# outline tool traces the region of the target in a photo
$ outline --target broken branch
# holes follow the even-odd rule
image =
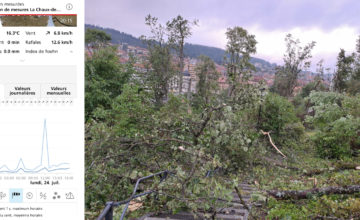
[[[285,158],[287,157],[276,147],[271,138],[270,133],[271,132],[264,132],[262,129],[261,131],[263,135],[267,135],[271,144],[277,151],[278,152]]]

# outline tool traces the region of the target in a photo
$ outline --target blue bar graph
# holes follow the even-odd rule
[[[10,169],[8,165],[1,165],[0,168],[0,173],[30,173],[51,172],[62,171],[70,169],[69,164],[69,163],[52,164],[50,160],[49,149],[48,141],[47,126],[46,119],[44,120],[43,131],[42,139],[41,154],[38,166],[28,168],[22,158],[20,158],[15,168],[11,168]]]

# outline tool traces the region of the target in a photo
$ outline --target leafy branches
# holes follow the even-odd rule
[[[292,95],[294,89],[297,85],[298,78],[301,71],[306,70],[310,65],[310,58],[312,57],[311,52],[315,45],[314,41],[304,46],[304,47],[300,46],[300,41],[293,38],[291,34],[288,34],[285,39],[286,47],[287,48],[283,58],[284,62],[284,65],[278,69],[275,75],[274,90],[279,94],[283,96],[288,97]]]
[[[356,152],[360,147],[360,125],[360,119],[356,109],[358,109],[359,104],[358,97],[350,97],[342,94],[331,92],[312,92],[309,98],[314,106],[312,107],[314,114],[306,118],[307,122],[312,124],[314,127],[319,129],[319,130],[314,137],[314,141],[318,151],[319,155],[325,158],[338,158],[351,156],[351,154]]]
[[[196,67],[196,73],[198,78],[197,89],[196,100],[200,105],[202,104],[206,105],[210,103],[210,99],[213,98],[216,93],[219,89],[218,83],[217,81],[220,75],[216,70],[216,67],[214,62],[208,57],[204,56],[200,56],[199,58],[199,62]]]
[[[229,56],[226,60],[227,62],[227,69],[229,80],[229,85],[228,96],[231,96],[236,84],[241,80],[246,81],[249,77],[248,71],[255,69],[250,62],[250,55],[256,53],[256,45],[257,41],[255,40],[255,36],[248,34],[247,30],[240,27],[235,27],[233,28],[228,28],[226,34],[228,41],[226,47],[226,51]]]
[[[166,23],[166,29],[168,32],[168,42],[176,51],[178,55],[179,59],[179,67],[178,80],[179,93],[182,93],[183,82],[184,60],[184,53],[185,39],[191,36],[192,34],[191,30],[193,26],[197,25],[198,21],[196,20],[192,21],[192,22],[186,19],[185,19],[180,15],[179,15],[175,18],[174,18]]]
[[[86,91],[85,98],[85,115],[87,120],[92,117],[95,118],[103,118],[104,112],[101,110],[106,110],[110,108],[113,99],[122,93],[122,89],[124,84],[129,82],[135,71],[132,65],[125,65],[120,63],[116,53],[116,48],[112,47],[105,47],[97,50],[91,55],[93,56],[87,58],[85,64],[85,87]]]
[[[171,50],[170,46],[166,41],[166,28],[162,24],[158,23],[158,19],[149,15],[145,19],[145,24],[149,26],[152,36],[147,38],[143,36],[142,39],[147,43],[149,52],[148,63],[145,64],[147,69],[146,76],[145,74],[146,79],[147,87],[151,88],[151,91],[153,91],[156,105],[160,107],[167,98],[169,87],[170,81],[174,75],[175,71],[171,56]]]

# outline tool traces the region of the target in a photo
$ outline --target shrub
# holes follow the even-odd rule
[[[309,97],[310,101],[313,106],[310,110],[314,113],[311,117],[309,114],[306,118],[306,122],[313,125],[316,129],[317,128],[321,129],[327,127],[328,123],[330,123],[338,119],[347,115],[347,114],[343,107],[343,101],[347,97],[343,94],[332,92],[311,92]]]
[[[360,94],[354,97],[346,97],[343,102],[343,106],[346,112],[354,117],[360,117]]]
[[[356,147],[360,146],[360,139],[359,135],[360,129],[360,118],[355,119],[351,116],[343,117],[331,123],[327,128],[327,129],[317,133],[314,137],[314,141],[319,155],[324,158],[340,158],[348,156],[352,154]]]
[[[360,104],[359,97],[354,97],[332,92],[312,92],[310,95],[310,100],[313,105],[313,116],[308,116],[306,121],[314,126],[318,130],[313,139],[319,155],[324,158],[340,158],[349,156],[357,150],[360,146],[360,123],[359,112]]]
[[[274,132],[274,134],[278,136],[283,129],[285,128],[286,124],[295,123],[299,121],[295,114],[294,108],[292,104],[285,98],[273,93],[269,93],[266,97],[264,103],[262,104],[259,121],[259,126],[262,130],[266,131],[270,131]]]
[[[273,140],[277,146],[285,146],[292,149],[298,145],[301,140],[302,140],[305,128],[304,127],[296,116],[293,104],[283,97],[273,93],[269,93],[265,98],[264,102],[261,107],[259,116],[258,120],[258,124],[259,128],[266,132],[271,130],[271,136]],[[268,143],[268,140],[265,142]]]
[[[287,146],[293,148],[295,148],[303,139],[303,134],[305,133],[305,129],[301,122],[298,122],[294,123],[290,123],[286,124],[282,130],[281,130],[278,138],[277,139],[277,144],[281,145],[282,146]]]

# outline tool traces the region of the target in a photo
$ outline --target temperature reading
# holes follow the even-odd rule
[[[16,35],[20,35],[20,31],[7,31],[6,34],[12,36]]]

